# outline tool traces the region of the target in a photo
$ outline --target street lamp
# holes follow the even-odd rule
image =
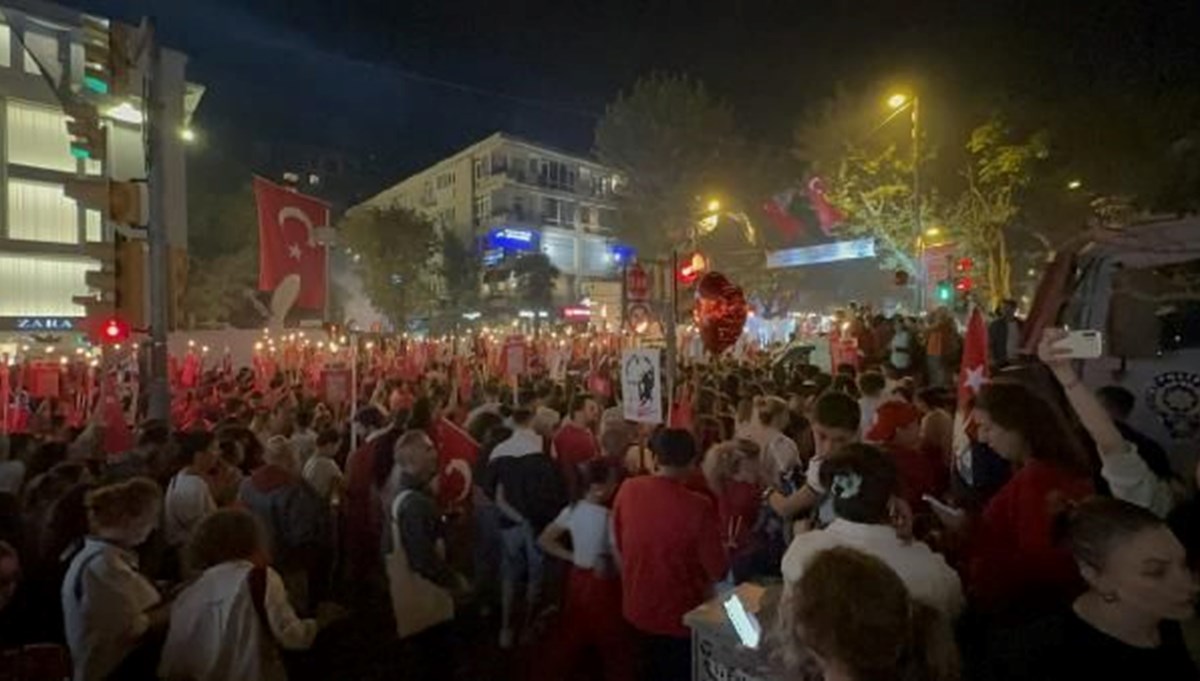
[[[721,207],[721,202],[716,199],[710,199],[707,204],[707,208],[708,212],[713,213],[720,211]]]
[[[1071,179],[1067,184],[1067,188],[1072,191],[1080,189],[1082,186],[1082,181],[1078,179]]]
[[[182,141],[189,144],[195,142],[197,138],[196,132],[191,127],[185,127],[180,130],[179,135]]]
[[[912,172],[912,207],[914,222],[914,234],[919,245],[923,233],[922,226],[922,209],[920,195],[920,130],[919,99],[917,95],[909,96],[902,93],[894,93],[887,98],[887,105],[898,113],[906,107],[911,108]],[[926,277],[924,262],[917,262],[918,275],[917,306],[919,310],[924,308],[924,298],[926,282]]]

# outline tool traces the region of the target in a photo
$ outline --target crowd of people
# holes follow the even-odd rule
[[[415,380],[383,378],[363,386],[363,407],[348,415],[281,373],[267,390],[256,390],[252,376],[208,372],[199,384],[206,406],[184,422],[143,421],[129,451],[105,453],[101,418],[73,429],[49,412],[26,432],[0,436],[0,679],[218,681],[280,680],[304,674],[293,661],[331,626],[351,626],[361,610],[383,601],[392,607],[397,674],[412,679],[464,678],[456,668],[483,644],[535,660],[524,672],[532,679],[690,679],[694,653],[684,616],[739,582],[781,585],[775,605],[757,613],[767,634],[759,651],[777,679],[952,681],[956,679],[1198,678],[1196,659],[1184,635],[1196,612],[1200,525],[1195,482],[1176,475],[1161,447],[1126,423],[1131,395],[1110,387],[1093,394],[1056,349],[1059,331],[1048,331],[1035,359],[981,387],[972,403],[976,440],[965,452],[954,446],[954,366],[917,365],[896,339],[915,330],[889,320],[893,337],[833,371],[771,363],[770,356],[683,366],[663,425],[626,422],[615,380],[593,381],[583,372],[556,381],[538,372],[511,383],[480,373],[469,391],[437,366]],[[473,462],[447,464],[449,441],[474,443]],[[999,343],[1015,332],[1002,315],[992,331]],[[488,622],[486,643],[468,622]],[[470,678],[508,678],[498,668]],[[448,494],[448,472],[465,487]],[[949,353],[950,330],[935,349]]]

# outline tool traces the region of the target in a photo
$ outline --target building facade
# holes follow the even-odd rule
[[[37,0],[3,0],[0,4],[0,256],[0,335],[20,333],[35,327],[69,332],[84,316],[84,309],[72,299],[90,294],[86,272],[102,269],[100,261],[88,257],[101,245],[114,243],[116,229],[99,210],[85,208],[66,194],[66,182],[81,179],[135,180],[147,178],[142,103],[138,97],[108,104],[98,109],[108,133],[104,159],[87,161],[73,156],[60,91],[77,88],[85,73],[80,12]],[[168,178],[165,222],[172,248],[185,249],[187,236],[184,141],[175,135],[165,150]],[[185,56],[164,48],[162,56],[168,120],[188,121],[202,91],[184,82]]]
[[[560,273],[556,287],[556,303],[573,303],[583,296],[583,282],[616,278],[631,251],[616,241],[617,212],[613,193],[620,180],[614,172],[593,161],[498,132],[409,177],[361,205],[373,207],[405,207],[427,213],[443,229],[476,248],[486,270],[502,271],[505,264],[527,252],[544,252]],[[510,283],[504,277],[485,276],[484,293],[501,300]]]

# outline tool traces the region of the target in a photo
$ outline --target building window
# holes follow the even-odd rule
[[[579,222],[586,225],[592,223],[592,209],[588,206],[581,205],[579,208]]]
[[[489,175],[491,168],[490,158],[487,154],[474,160],[474,176],[476,180],[480,180]]]
[[[475,199],[475,220],[485,220],[491,216],[492,208],[490,195],[485,195]]]
[[[104,242],[103,225],[100,212],[96,210],[85,210],[85,222],[86,240],[89,242]]]
[[[11,30],[9,26],[5,24],[0,24],[0,67],[11,67]]]
[[[11,178],[8,183],[8,238],[33,241],[74,244],[79,242],[79,216],[76,202],[64,195],[63,185]]]
[[[512,201],[513,217],[517,220],[525,220],[525,207],[524,198],[521,196],[515,196]]]
[[[561,202],[556,199],[548,197],[544,197],[542,203],[542,217],[544,223],[557,225],[561,223],[560,208]]]
[[[545,161],[539,166],[538,183],[542,186],[555,189],[574,191],[577,175],[577,168],[573,165],[556,161]]]
[[[42,75],[44,71],[55,83],[59,82],[62,72],[62,66],[59,56],[59,42],[57,36],[31,31],[26,31],[24,37],[24,68],[27,73],[33,75]]]
[[[70,138],[67,131],[65,114],[59,109],[9,99],[6,108],[7,115],[6,138],[8,163],[64,172],[75,173],[78,163],[70,153]]]
[[[90,292],[85,280],[85,272],[99,269],[97,262],[26,255],[0,255],[0,288],[5,294],[0,297],[0,316],[82,316],[85,310],[71,302],[72,297],[86,295]]]

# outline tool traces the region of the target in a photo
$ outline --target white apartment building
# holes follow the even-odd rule
[[[486,267],[495,268],[524,252],[541,250],[561,272],[556,293],[560,303],[576,302],[581,295],[583,281],[616,278],[630,250],[616,242],[615,233],[617,214],[612,192],[619,179],[614,172],[591,160],[498,132],[401,181],[362,204],[371,207],[403,206],[429,214],[443,229],[455,234],[478,249]],[[504,283],[484,285],[487,293],[503,293]]]
[[[36,0],[0,0],[0,265],[0,336],[42,331],[71,331],[85,313],[71,298],[90,294],[84,273],[100,269],[100,262],[85,255],[88,244],[112,244],[115,229],[99,211],[86,209],[63,192],[66,179],[107,177],[116,180],[146,179],[147,171],[143,139],[142,104],[137,97],[100,110],[108,129],[107,152],[103,161],[81,160],[70,154],[66,120],[56,89],[66,82],[78,85],[84,73],[84,50],[81,41],[81,16],[78,11]],[[168,176],[166,225],[171,248],[186,248],[187,230],[184,142],[175,135],[165,150]],[[164,49],[162,55],[168,119],[187,122],[203,90],[184,81],[185,55]]]

